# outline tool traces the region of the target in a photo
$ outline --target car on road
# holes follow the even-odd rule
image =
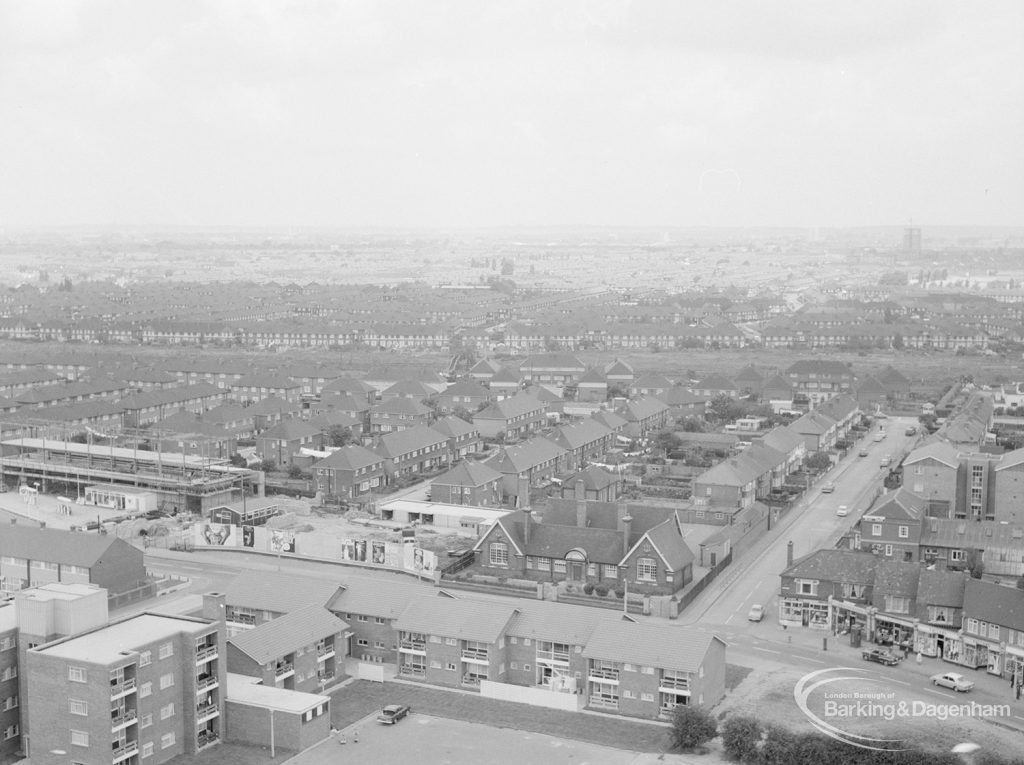
[[[885,455],[880,461],[880,467],[888,467],[891,463],[891,455]]]
[[[959,673],[948,672],[932,676],[931,681],[934,685],[949,688],[958,692],[967,692],[973,689],[975,683],[969,680]]]
[[[401,705],[393,704],[382,707],[380,714],[376,717],[377,721],[383,724],[393,725],[411,713],[411,708],[407,705]]]
[[[750,609],[747,616],[748,621],[761,622],[764,616],[764,607],[760,604],[754,604]]]
[[[834,492],[835,488],[835,484],[831,482],[822,486],[821,491],[823,493],[830,493]]]
[[[880,432],[875,435],[873,440],[876,442],[880,442],[884,440],[886,435],[884,431]]]
[[[905,431],[905,435],[912,436],[917,434],[917,428],[914,426],[909,426]]]
[[[859,452],[859,457],[864,457],[868,456],[869,453],[867,449],[861,449]]]
[[[862,651],[862,657],[864,660],[878,663],[888,666],[895,666],[901,661],[900,657],[891,651],[877,648]]]
[[[835,514],[839,517],[845,517],[849,514],[849,510],[847,505],[839,505]]]

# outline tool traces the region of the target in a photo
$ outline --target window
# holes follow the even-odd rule
[[[429,642],[439,644],[441,644],[443,641],[441,637],[436,635],[431,635],[429,641]]]
[[[817,592],[817,581],[800,580],[796,582],[798,589],[798,593],[802,595],[807,595],[816,596]]]
[[[174,678],[173,674],[166,674],[160,677],[159,684],[161,690],[174,686]]]
[[[441,669],[441,662],[435,660],[431,660],[430,663],[430,668],[433,669]]]
[[[165,720],[175,715],[175,710],[174,703],[170,703],[160,708],[160,719]]]
[[[16,639],[13,637],[5,637],[2,639],[0,639],[0,652],[10,650],[16,647]]]
[[[641,701],[648,702],[654,702],[654,695],[651,693],[641,693]]]
[[[365,622],[364,623],[369,621],[369,617],[365,615],[360,615],[357,617],[357,621],[361,622]]]
[[[164,644],[159,647],[159,659],[165,659],[173,655],[173,644],[170,642]]]
[[[903,538],[904,539],[909,538],[909,527],[900,525],[898,529],[898,534],[899,538]]]
[[[171,747],[175,744],[175,736],[174,732],[163,735],[161,738],[161,748],[164,749]]]
[[[456,671],[457,668],[455,663],[448,662],[446,666],[446,670],[449,671]]]
[[[374,644],[374,648],[376,649],[380,649],[382,650],[386,648],[384,641],[375,641]]]
[[[514,645],[518,644],[518,638],[515,636],[510,636],[509,640],[512,645]]]
[[[361,638],[356,641],[358,646],[366,647],[370,645],[368,639],[365,639]]]
[[[504,542],[494,542],[489,545],[489,559],[490,565],[495,566],[507,567],[509,562],[508,547]]]
[[[529,638],[524,638],[523,642],[524,646],[530,646],[531,644],[531,639]]]
[[[971,618],[967,618],[965,627],[966,631],[972,633],[977,634],[979,631],[979,624],[977,619]]]
[[[642,666],[640,670],[642,674],[653,675],[654,673],[654,666]]]
[[[994,624],[990,624],[988,630],[988,637],[993,640],[1000,640],[1000,627]]]
[[[73,715],[86,716],[88,715],[88,705],[85,701],[74,699],[69,699],[69,713]]]
[[[882,525],[876,523],[871,525],[871,536],[881,536],[882,532]]]
[[[0,680],[7,681],[13,679],[17,677],[17,665],[13,665],[5,669],[0,677]]]
[[[553,572],[562,574],[566,573],[567,567],[566,561],[563,559],[554,559],[553,562]]]
[[[627,689],[623,691],[622,697],[626,699],[634,699],[635,695],[634,691]]]
[[[150,727],[153,723],[153,718],[152,713],[146,713],[140,717],[140,728],[145,728]]]
[[[892,556],[893,552],[893,548],[894,549],[892,544],[886,544],[885,547],[884,552],[885,556]]]
[[[963,562],[965,559],[965,551],[961,549],[955,549],[950,551],[950,560],[952,561]]]
[[[603,578],[608,579],[618,579],[618,567],[614,565],[607,565],[607,564],[603,566]]]
[[[139,697],[142,698],[148,697],[152,692],[152,682],[145,682],[140,686],[139,691]]]
[[[523,664],[523,671],[527,671],[527,672],[531,670],[531,665],[529,664]]]
[[[656,582],[657,568],[655,560],[651,558],[639,558],[637,561],[637,581]]]
[[[68,669],[68,681],[83,683],[87,682],[87,674],[86,669],[81,667],[69,666]]]
[[[375,617],[375,623],[379,625],[381,625],[385,624],[386,620],[382,617]]]
[[[82,731],[71,730],[70,732],[72,745],[76,746],[89,747],[89,733]]]
[[[141,757],[146,758],[152,756],[154,750],[154,746],[153,742],[146,742],[141,749]]]
[[[6,728],[4,732],[4,739],[9,740],[14,738],[19,735],[19,726],[17,723]]]
[[[457,646],[459,641],[455,638],[448,637],[446,638],[445,639],[445,644],[451,646]]]
[[[551,559],[544,557],[540,557],[536,559],[537,569],[541,571],[551,571]]]
[[[139,667],[148,666],[152,662],[151,655],[151,651],[147,650],[148,651],[144,651],[140,654]]]
[[[3,708],[5,711],[17,708],[19,705],[19,699],[17,695],[13,695],[13,696],[6,698],[3,703]]]

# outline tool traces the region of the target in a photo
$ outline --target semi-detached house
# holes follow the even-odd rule
[[[546,405],[534,397],[522,392],[514,396],[493,403],[481,411],[473,414],[473,423],[484,438],[500,438],[511,441],[526,437],[540,429],[546,421]]]
[[[349,445],[336,450],[329,456],[313,464],[312,469],[318,490],[326,496],[336,500],[351,500],[368,494],[374,490],[386,485],[385,457],[359,445]]]
[[[374,450],[384,459],[384,469],[391,479],[424,472],[440,467],[448,462],[448,437],[426,426],[419,426],[382,435]]]
[[[545,438],[535,438],[521,444],[502,448],[500,452],[486,461],[487,465],[503,475],[503,494],[507,502],[522,507],[529,502],[529,491],[531,487],[539,487],[551,482],[552,477],[565,470],[566,453],[563,448]]]

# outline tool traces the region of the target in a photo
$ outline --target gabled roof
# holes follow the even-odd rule
[[[283,614],[307,606],[325,607],[339,591],[338,581],[270,571],[244,571],[235,577],[224,590],[226,604]]]
[[[580,377],[577,384],[582,386],[583,385],[595,386],[598,385],[607,385],[607,381],[605,375],[596,368],[591,368]]]
[[[737,383],[742,382],[753,382],[760,383],[764,380],[764,376],[760,373],[754,365],[747,365],[740,370],[735,376],[734,379]]]
[[[944,441],[933,441],[933,442],[913,450],[906,457],[903,462],[904,467],[927,459],[932,459],[955,469],[959,467],[959,450]]]
[[[994,469],[996,472],[1024,464],[1024,448],[1020,448],[1004,454],[1000,456],[999,461],[995,464]]]
[[[342,377],[325,384],[321,390],[323,392],[343,392],[357,395],[365,400],[368,393],[377,389],[363,381],[355,378],[346,378]]]
[[[668,407],[664,402],[652,396],[648,396],[634,400],[627,401],[620,411],[620,413],[626,420],[634,422],[666,412]]]
[[[341,448],[335,451],[329,456],[313,464],[312,468],[326,468],[340,470],[354,470],[382,463],[384,457],[361,446],[352,444]]]
[[[300,405],[275,396],[269,396],[253,403],[247,409],[252,415],[264,415],[294,413],[299,413],[302,409]]]
[[[604,489],[613,484],[620,482],[621,478],[595,465],[588,465],[587,467],[571,475],[563,481],[563,485],[575,488],[577,482],[582,481],[584,485],[585,490],[594,491],[599,491]]]
[[[325,391],[321,393],[321,406],[346,412],[353,412],[362,413],[370,410],[371,406],[365,396],[355,396],[350,393],[334,391]]]
[[[476,426],[456,416],[447,416],[439,419],[432,423],[430,427],[438,432],[443,434],[450,438],[456,438],[474,433],[478,434],[478,430]]]
[[[384,579],[352,578],[327,606],[333,611],[355,615],[363,615],[392,619],[397,618],[413,599],[434,593],[433,586],[407,580],[395,581]]]
[[[615,412],[605,410],[601,410],[592,414],[591,419],[601,423],[613,431],[619,431],[628,424],[628,421]]]
[[[887,388],[900,387],[904,387],[909,385],[909,380],[900,372],[890,365],[888,365],[877,374],[877,380]]]
[[[421,449],[432,449],[447,443],[448,437],[427,426],[420,425],[415,427],[392,432],[382,435],[375,449],[382,456],[390,458],[396,458]]]
[[[494,373],[489,382],[492,386],[496,383],[501,384],[513,384],[518,386],[522,379],[522,377],[519,372],[508,367],[502,367]]]
[[[523,415],[540,413],[545,409],[545,405],[535,397],[524,393],[519,393],[511,397],[492,403],[485,409],[474,414],[474,419],[483,419],[506,420]]]
[[[881,610],[885,611],[885,596],[907,598],[913,601],[917,598],[919,577],[922,570],[921,566],[917,563],[894,560],[879,559],[876,565],[873,585],[872,598],[873,604]]]
[[[606,376],[622,377],[634,375],[634,370],[630,365],[620,359],[616,359],[605,371]]]
[[[927,501],[909,491],[904,486],[896,491],[887,495],[879,505],[865,512],[864,515],[868,517],[879,517],[891,521],[919,521],[926,516]]]
[[[788,454],[799,447],[804,444],[804,439],[798,434],[793,431],[787,426],[778,426],[762,437],[763,443],[780,452]]]
[[[816,411],[812,411],[803,415],[788,426],[797,433],[805,434],[821,435],[827,432],[836,425],[836,421],[829,417]]]
[[[852,372],[849,366],[842,362],[822,359],[810,359],[796,361],[786,369],[786,374],[805,375],[812,374],[823,375],[827,377],[843,376],[852,377]]]
[[[618,611],[546,601],[528,600],[519,600],[517,604],[519,612],[513,619],[507,630],[509,636],[564,643],[573,646],[585,645],[598,625],[607,621],[621,621],[624,616]]]
[[[835,582],[871,584],[874,578],[874,571],[878,558],[870,552],[832,549],[820,549],[797,560],[783,571],[781,576],[804,579],[815,579]]]
[[[866,395],[877,396],[884,395],[886,391],[882,383],[872,376],[868,375],[860,381],[857,387],[857,394],[862,397]]]
[[[778,391],[783,390],[788,392],[792,390],[792,386],[791,383],[779,374],[775,374],[765,380],[763,387],[766,391]]]
[[[260,664],[266,664],[298,649],[315,643],[327,637],[343,633],[348,629],[348,625],[321,605],[310,605],[297,609],[252,629],[241,631],[226,641]]]
[[[630,548],[623,557],[619,565],[624,565],[628,558],[648,540],[652,548],[671,571],[679,571],[696,559],[693,552],[681,537],[678,527],[673,519],[669,519],[643,534]]]
[[[435,389],[423,383],[415,380],[400,380],[387,388],[381,393],[382,397],[387,398],[394,396],[410,397],[420,400],[426,399],[435,394]]]
[[[707,403],[707,398],[703,396],[698,396],[683,386],[677,385],[672,387],[654,396],[669,406],[690,406],[703,403]]]
[[[503,475],[486,464],[473,461],[463,461],[447,472],[431,480],[432,485],[468,487],[479,487],[501,479]]]
[[[453,396],[489,398],[491,394],[481,383],[471,378],[463,378],[451,384],[446,389],[441,395],[446,396]]]
[[[583,654],[584,658],[626,663],[657,668],[697,673],[703,664],[713,643],[720,643],[724,648],[725,642],[715,634],[679,627],[621,621],[609,621],[598,624],[584,647]]]
[[[299,440],[303,438],[320,434],[322,428],[300,419],[295,418],[285,420],[259,434],[258,439],[275,439],[287,441]]]
[[[376,413],[383,413],[399,415],[406,415],[420,417],[428,415],[432,410],[421,403],[413,399],[402,397],[397,397],[385,400],[371,407],[371,416]]]
[[[563,426],[548,436],[549,440],[568,450],[573,450],[607,437],[612,433],[611,429],[593,418],[588,418],[577,423]]]
[[[500,364],[489,359],[481,359],[469,370],[469,374],[474,375],[492,375],[500,369]]]
[[[505,632],[513,618],[518,614],[518,610],[512,606],[490,601],[477,600],[473,601],[438,597],[423,597],[411,601],[394,623],[394,629],[404,632],[412,632],[495,644]]]
[[[924,568],[919,575],[917,602],[917,614],[922,620],[927,621],[927,606],[933,606],[959,608],[963,607],[965,586],[968,575],[964,572]]]
[[[565,353],[552,353],[529,356],[520,364],[520,372],[525,373],[538,370],[575,371],[582,373],[585,369],[585,365],[574,355]]]
[[[1024,591],[1014,587],[968,578],[966,582],[963,603],[965,616],[1019,631],[1024,631]]]
[[[356,417],[346,412],[329,410],[321,413],[310,418],[308,421],[311,425],[328,430],[332,427],[337,426],[347,427],[351,428],[356,426],[362,427],[363,423],[362,419]]]
[[[719,390],[737,390],[737,385],[731,380],[721,374],[712,374],[692,386],[696,389]]]
[[[126,549],[134,554],[136,550],[123,540],[111,535],[76,532],[55,529],[31,527],[23,524],[5,524],[0,532],[0,556],[9,556],[44,562],[59,563],[91,568],[113,552],[118,554]]]
[[[497,454],[485,463],[504,474],[524,472],[547,461],[559,458],[566,453],[564,449],[544,438],[535,438],[518,445],[505,447]]]
[[[996,521],[971,521],[928,517],[923,520],[920,541],[921,546],[941,547],[957,549],[988,549],[999,548],[1020,550],[1024,545],[1024,527]]]
[[[648,373],[636,379],[632,382],[630,387],[638,390],[663,389],[671,388],[674,384],[671,380],[663,375],[652,373]]]

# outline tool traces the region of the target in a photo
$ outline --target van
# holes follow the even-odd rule
[[[873,440],[876,442],[880,442],[884,440],[886,435],[884,432],[880,432],[875,435],[875,436]]]
[[[885,455],[880,461],[880,467],[888,467],[891,463],[891,459],[890,455]]]

